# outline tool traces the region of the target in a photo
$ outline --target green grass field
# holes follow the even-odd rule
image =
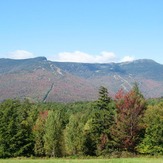
[[[0,163],[163,163],[163,158],[121,158],[119,159],[0,159]]]

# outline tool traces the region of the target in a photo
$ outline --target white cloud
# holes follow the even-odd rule
[[[103,51],[98,55],[93,55],[79,51],[76,51],[72,52],[64,52],[60,53],[54,57],[48,59],[62,62],[73,62],[90,63],[105,63],[114,62],[118,59],[117,58],[115,54],[111,52]]]
[[[120,62],[129,62],[134,60],[135,58],[132,56],[126,56],[122,58]]]
[[[24,59],[31,58],[35,57],[33,53],[23,50],[18,50],[8,53],[7,57],[13,59]]]
[[[58,53],[56,56],[47,58],[50,60],[62,62],[73,62],[90,63],[103,63],[118,62],[122,62],[133,61],[134,59],[134,57],[130,56],[126,56],[121,59],[118,58],[115,54],[116,53],[105,51],[101,51],[99,55],[94,55],[86,53],[79,51],[76,51],[72,52],[64,52]],[[28,51],[22,50],[17,50],[12,52],[11,52],[7,54],[7,57],[13,59],[21,59],[32,58],[37,57],[34,54]]]

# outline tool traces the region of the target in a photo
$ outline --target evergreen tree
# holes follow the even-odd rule
[[[33,154],[33,148],[34,142],[33,144],[32,125],[29,119],[29,114],[31,111],[31,106],[27,101],[23,103],[22,103],[18,100],[9,100],[11,99],[4,101],[0,106],[0,122],[1,120],[0,127],[0,157],[9,157],[24,156],[28,156],[32,154]]]
[[[110,129],[114,122],[114,104],[113,100],[109,97],[108,96],[108,92],[106,88],[104,87],[100,87],[99,92],[99,97],[96,103],[95,104],[95,112],[93,117],[92,118],[89,131],[87,131],[90,136],[89,138],[89,142],[94,141],[96,145],[96,151],[95,151],[97,155],[106,154],[110,151],[112,147],[111,141]]]
[[[15,156],[28,156],[33,155],[34,141],[34,137],[32,131],[35,119],[34,118],[35,115],[33,115],[38,113],[33,112],[33,105],[27,100],[25,100],[25,101],[21,103],[21,107],[17,110],[18,117],[17,118],[19,122],[19,124],[17,126],[17,136],[16,140],[17,144],[17,149],[15,153]]]
[[[7,100],[3,102],[0,107],[0,142],[0,157],[9,157],[14,156],[15,151],[17,144],[16,145],[17,126],[19,122],[18,123],[17,116],[18,116],[17,113],[16,109],[19,107],[20,107],[20,102],[18,101]]]
[[[111,99],[108,95],[108,91],[107,88],[106,88],[102,86],[99,88],[99,95],[98,99],[96,103],[96,107],[100,110],[109,110],[109,108],[110,110],[109,105],[111,101]]]

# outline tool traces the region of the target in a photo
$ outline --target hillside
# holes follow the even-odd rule
[[[112,97],[121,87],[125,90],[129,90],[132,86],[134,82],[138,82],[141,90],[146,97],[158,97],[163,96],[163,65],[159,64],[154,61],[145,59],[141,60],[137,60],[132,62],[117,63],[99,64],[77,63],[55,62],[49,61],[44,57],[39,57],[37,58],[20,60],[4,59],[0,59],[0,101],[1,101],[7,98],[27,98],[31,99],[35,101],[57,101],[61,102],[80,101],[86,101],[93,100],[97,99],[98,90],[101,85],[108,88],[109,92]]]

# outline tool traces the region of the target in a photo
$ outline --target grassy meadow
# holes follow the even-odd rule
[[[163,163],[163,158],[119,158],[117,159],[0,159],[0,163]]]

